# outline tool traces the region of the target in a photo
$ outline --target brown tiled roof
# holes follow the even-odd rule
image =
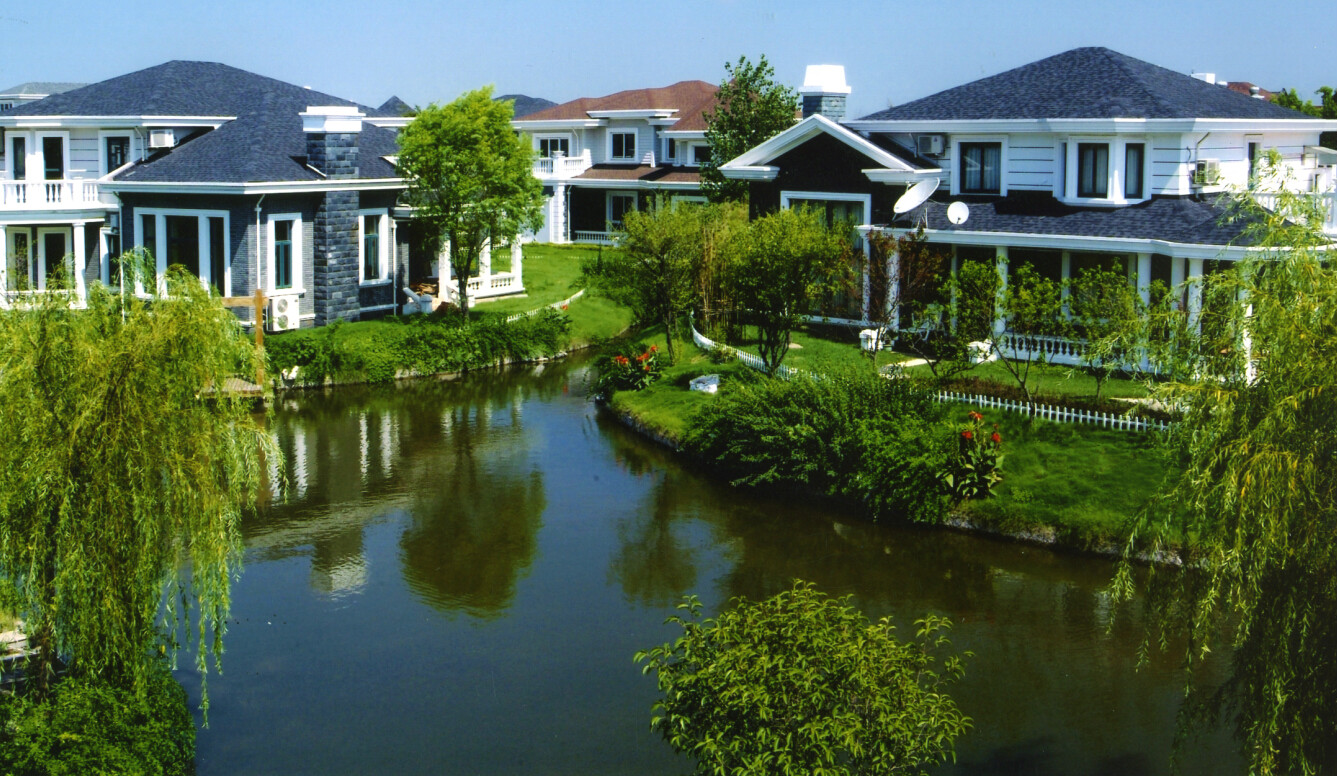
[[[708,101],[713,98],[718,86],[703,81],[694,80],[678,82],[668,87],[629,90],[602,97],[581,98],[557,105],[525,116],[524,121],[587,119],[589,111],[669,109],[676,109],[680,118],[686,113],[698,109],[704,110]],[[700,127],[704,129],[703,119]]]
[[[652,183],[700,183],[700,175],[698,171],[667,165],[650,166],[646,165],[633,166],[596,164],[581,174],[575,179],[596,180],[641,181]]]
[[[1247,95],[1251,95],[1255,85],[1250,82],[1227,82],[1227,88],[1232,91]],[[1270,100],[1274,93],[1260,87],[1258,93],[1262,98]]]

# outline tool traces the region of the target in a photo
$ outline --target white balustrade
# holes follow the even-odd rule
[[[0,210],[44,210],[80,208],[100,205],[97,181],[73,180],[43,181],[7,181],[0,181]]]
[[[582,243],[605,245],[611,246],[615,244],[614,233],[599,231],[589,231],[575,230],[573,233],[573,242]]]
[[[581,174],[592,166],[592,157],[589,150],[585,149],[578,156],[565,156],[541,157],[535,159],[532,170],[534,175],[541,178],[570,178]]]

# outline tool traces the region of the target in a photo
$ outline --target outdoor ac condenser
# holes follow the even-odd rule
[[[267,330],[274,332],[293,330],[300,327],[299,299],[296,295],[272,296],[268,303],[266,326]]]

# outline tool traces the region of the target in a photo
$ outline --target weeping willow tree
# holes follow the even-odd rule
[[[1337,766],[1337,374],[1331,359],[1337,351],[1337,272],[1321,229],[1320,202],[1278,188],[1274,210],[1262,210],[1248,194],[1235,201],[1236,215],[1251,220],[1254,249],[1246,261],[1203,280],[1201,327],[1181,327],[1176,349],[1185,378],[1162,387],[1158,399],[1183,408],[1184,418],[1170,438],[1180,458],[1181,471],[1138,522],[1114,585],[1125,599],[1135,590],[1128,558],[1136,547],[1179,553],[1184,569],[1153,569],[1146,596],[1155,618],[1148,645],[1187,644],[1183,657],[1190,681],[1178,728],[1182,736],[1203,724],[1232,724],[1253,774],[1325,773]],[[1229,679],[1214,688],[1194,680],[1214,648],[1231,647]],[[1264,173],[1276,170],[1276,158]]]
[[[243,399],[221,390],[229,376],[254,374],[255,353],[233,315],[194,278],[173,269],[160,292],[141,297],[91,284],[85,309],[75,309],[67,293],[33,297],[21,307],[0,312],[0,514],[0,572],[35,651],[27,663],[29,691],[38,699],[49,696],[58,672],[141,692],[149,680],[157,657],[185,643],[196,646],[201,675],[221,653],[231,582],[240,569],[239,515],[243,505],[254,502],[268,438]]]

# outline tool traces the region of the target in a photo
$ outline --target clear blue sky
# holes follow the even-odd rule
[[[851,87],[850,114],[858,116],[1078,46],[1101,45],[1179,71],[1201,70],[1271,88],[1294,87],[1307,97],[1321,84],[1337,85],[1337,44],[1332,31],[1333,1],[1074,0],[1042,2],[1011,0],[791,2],[787,0],[673,0],[669,3],[529,0],[463,3],[427,0],[294,2],[290,0],[124,0],[45,0],[37,3],[4,2],[0,12],[0,88],[27,81],[95,81],[174,59],[214,60],[376,106],[394,93],[412,104],[450,100],[465,90],[492,83],[499,93],[521,93],[561,101],[688,79],[721,80],[724,62],[766,54],[781,80],[797,87],[807,63],[844,64]]]

